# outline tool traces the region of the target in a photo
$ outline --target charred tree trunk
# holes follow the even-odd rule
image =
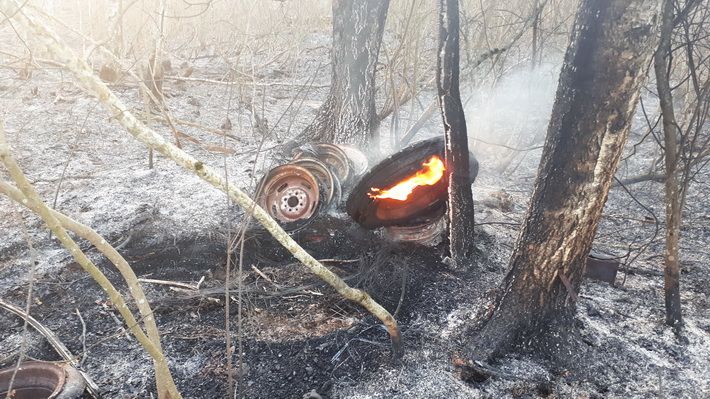
[[[531,202],[522,232],[515,246],[510,263],[510,271],[504,280],[496,309],[476,338],[472,355],[489,359],[517,346],[530,346],[552,356],[565,347],[563,343],[572,329],[576,297],[587,258],[634,113],[641,85],[645,77],[645,68],[653,52],[657,9],[656,2],[647,0],[583,0],[577,13],[560,78],[545,145]]]
[[[445,154],[449,185],[448,190],[448,216],[450,251],[453,266],[459,267],[470,258],[473,240],[474,210],[471,188],[467,131],[465,118],[459,90],[459,7],[458,0],[440,0],[438,57],[437,62],[437,79],[438,97],[442,115],[445,134]]]
[[[304,131],[301,137],[306,140],[356,144],[363,147],[372,137],[376,124],[375,93],[375,72],[389,4],[389,0],[333,0],[333,11],[332,80],[330,92],[314,120]]]
[[[654,67],[661,112],[665,146],[664,151],[666,175],[665,180],[666,224],[666,250],[664,258],[665,267],[664,274],[664,291],[666,315],[666,324],[680,330],[682,323],[680,288],[679,240],[681,224],[681,195],[678,178],[679,132],[675,116],[669,77],[670,69],[671,41],[674,25],[674,8],[672,0],[664,0],[661,27],[660,42],[654,58]]]

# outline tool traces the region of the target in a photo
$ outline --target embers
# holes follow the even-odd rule
[[[441,216],[445,213],[446,207],[448,182],[444,157],[444,137],[439,137],[414,144],[392,155],[375,166],[362,177],[349,195],[346,205],[347,213],[361,226],[368,229],[385,228],[385,236],[396,241],[409,241],[429,245],[435,245],[439,242],[444,225]],[[478,169],[478,164],[474,156],[470,154],[471,183],[475,179]]]

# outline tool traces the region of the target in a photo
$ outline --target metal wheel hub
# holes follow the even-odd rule
[[[292,161],[290,164],[302,167],[310,172],[318,181],[322,198],[321,201],[323,204],[323,209],[328,209],[334,199],[336,204],[340,202],[341,192],[340,184],[336,177],[324,163],[316,159],[303,157]]]
[[[292,218],[298,218],[304,214],[307,209],[308,198],[308,193],[307,193],[299,187],[288,189],[281,198],[281,209],[284,214]]]
[[[271,170],[261,181],[258,187],[258,204],[263,208],[274,218],[283,223],[307,220],[313,216],[320,203],[319,185],[315,177],[307,169],[294,165],[282,165]]]

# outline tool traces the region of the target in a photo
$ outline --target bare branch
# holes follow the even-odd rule
[[[391,338],[394,354],[399,355],[401,347],[401,337],[395,320],[389,312],[363,291],[349,286],[338,276],[319,262],[309,254],[279,226],[277,222],[272,218],[245,193],[237,187],[227,182],[217,171],[178,148],[139,121],[128,109],[125,105],[93,72],[86,62],[77,57],[74,51],[45,26],[25,13],[16,13],[14,19],[34,36],[56,60],[66,65],[67,69],[73,74],[79,86],[97,98],[119,123],[127,129],[129,133],[144,144],[171,159],[177,164],[196,175],[205,181],[228,194],[231,199],[245,209],[254,209],[254,216],[271,234],[274,238],[315,274],[330,285],[343,297],[359,304],[381,320],[386,327]],[[0,0],[0,10],[9,15],[18,9],[15,0]]]

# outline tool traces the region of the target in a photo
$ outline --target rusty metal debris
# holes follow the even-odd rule
[[[585,269],[585,277],[592,279],[610,283],[612,285],[614,285],[620,264],[618,259],[600,257],[599,255],[593,254],[588,256]]]
[[[63,364],[41,361],[22,362],[18,368],[10,367],[0,370],[0,397],[11,397],[15,399],[68,399],[77,398],[84,392],[85,386],[84,380],[77,370],[67,364]]]
[[[314,158],[319,160],[326,164],[342,184],[348,184],[354,175],[351,166],[350,158],[340,146],[334,144],[324,143],[306,145],[296,149],[294,159],[309,158]]]
[[[263,208],[288,231],[295,231],[306,226],[316,215],[340,204],[345,187],[358,177],[367,169],[368,161],[364,154],[356,148],[325,143],[303,145],[295,150],[293,158],[289,163],[273,168],[262,178],[257,186],[257,203]]]
[[[290,162],[290,164],[302,167],[312,173],[317,179],[320,187],[325,193],[324,201],[326,204],[339,203],[342,191],[342,188],[339,180],[322,161],[312,158],[299,158]]]
[[[355,178],[362,176],[367,170],[369,165],[369,162],[366,156],[358,149],[354,147],[345,145],[337,145],[345,153],[349,160],[352,173]]]
[[[79,367],[77,359],[59,339],[53,332],[19,307],[0,299],[0,307],[21,318],[47,339],[47,340],[61,357],[74,368],[70,369],[76,371]],[[82,371],[78,371],[86,386],[86,390],[92,398],[100,398],[98,385],[92,380],[88,374]],[[3,398],[1,384],[0,386],[0,398]]]
[[[261,193],[258,199],[258,204],[277,220],[284,223],[294,222],[311,218],[319,205],[320,201],[319,185],[315,176],[303,167],[287,164],[271,169],[262,180],[257,191]]]
[[[442,216],[433,220],[419,224],[404,226],[389,226],[384,228],[384,237],[392,241],[405,242],[411,242],[426,246],[436,246],[442,242],[442,236],[445,226],[445,221]]]
[[[368,171],[368,158],[354,147],[324,143],[307,144],[294,150],[292,159],[289,163],[275,167],[264,176],[257,187],[257,202],[288,231],[293,232],[306,226],[320,213],[340,204],[342,196],[350,191],[346,204],[346,212],[362,227],[370,229],[385,227],[384,236],[395,241],[406,241],[429,245],[438,245],[445,226],[442,217],[446,210],[448,180],[444,171],[444,137],[438,137],[414,144],[392,155]],[[439,162],[438,175],[425,183],[411,184],[409,177],[414,176],[419,180],[421,168],[435,158]],[[411,187],[406,196],[394,196],[388,197],[371,195],[373,189],[391,196],[392,191],[385,190],[402,181],[406,181]],[[478,164],[474,156],[470,154],[470,182],[474,182],[478,171]]]

